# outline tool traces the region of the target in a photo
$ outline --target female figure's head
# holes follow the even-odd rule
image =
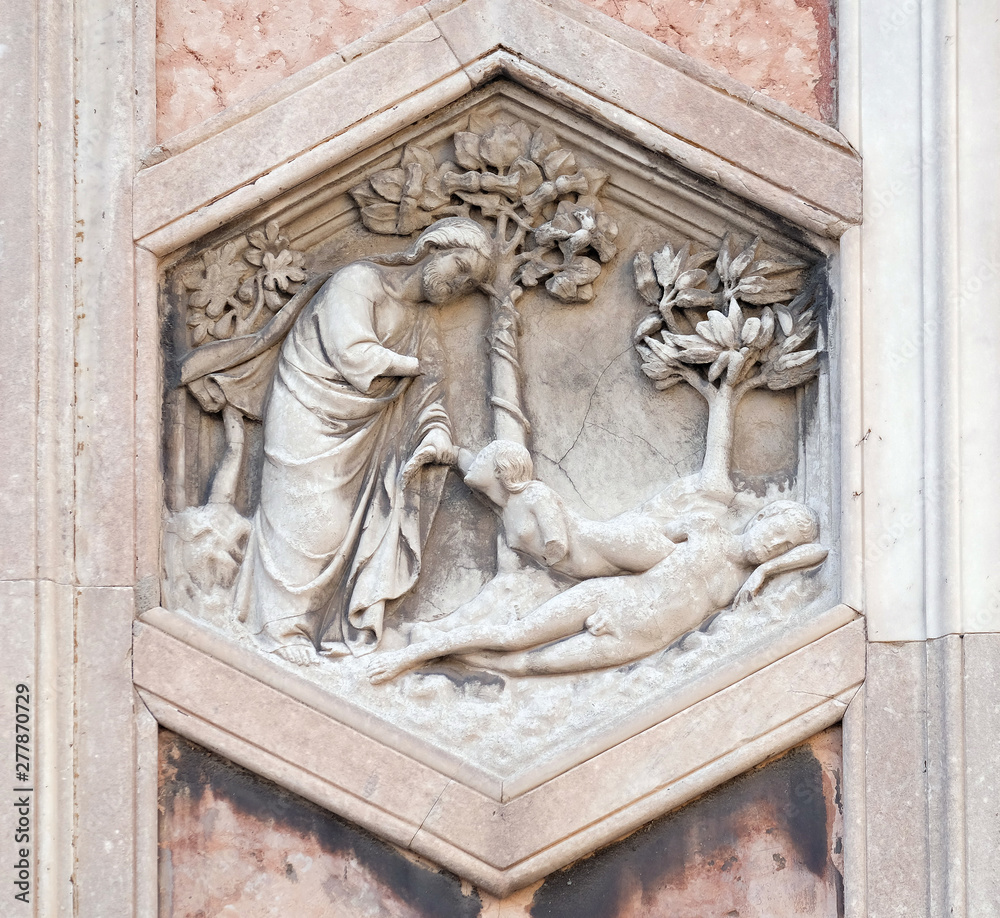
[[[466,483],[500,503],[505,502],[507,496],[522,492],[534,477],[532,460],[527,448],[511,441],[501,440],[494,440],[483,448],[477,455],[465,476]]]

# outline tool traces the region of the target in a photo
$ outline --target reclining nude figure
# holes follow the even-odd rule
[[[369,664],[369,677],[373,683],[385,682],[426,661],[449,655],[461,655],[468,662],[514,675],[537,675],[581,672],[622,665],[661,650],[734,601],[745,602],[758,593],[766,581],[780,573],[812,567],[824,561],[828,551],[815,542],[819,525],[812,510],[794,501],[778,501],[765,506],[738,535],[723,527],[724,505],[689,511],[660,529],[662,542],[649,535],[631,541],[642,549],[650,566],[641,572],[604,574],[608,566],[624,569],[611,544],[624,525],[631,521],[641,530],[659,525],[649,518],[624,516],[605,524],[583,520],[563,507],[568,543],[579,533],[587,544],[581,550],[552,548],[552,566],[561,565],[566,573],[586,579],[543,603],[522,619],[497,623],[481,622],[441,631],[402,649],[376,655]],[[498,490],[487,484],[489,473],[459,456],[459,467],[468,468],[467,482],[492,498]],[[511,545],[537,557],[542,537],[531,536],[522,547],[517,530],[506,534]],[[508,519],[510,500],[504,511],[504,527],[516,526],[516,518]],[[503,469],[497,467],[495,477],[502,485]],[[525,530],[530,534],[537,524],[529,520]],[[531,510],[536,521],[544,517],[539,511]]]

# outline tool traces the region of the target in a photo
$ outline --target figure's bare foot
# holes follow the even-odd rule
[[[416,665],[417,661],[405,650],[381,652],[373,655],[368,665],[368,674],[371,684],[380,684],[391,680]]]
[[[275,649],[273,653],[288,662],[302,666],[310,666],[319,662],[319,658],[315,650],[312,646],[303,644],[290,644]]]

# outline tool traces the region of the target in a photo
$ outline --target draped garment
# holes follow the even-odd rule
[[[381,639],[386,604],[404,595],[418,579],[422,549],[440,498],[446,469],[426,466],[405,490],[400,484],[400,471],[426,434],[437,427],[452,435],[433,373],[410,378],[384,375],[396,354],[423,357],[426,333],[421,307],[387,297],[376,267],[359,262],[336,273],[304,309],[283,343],[264,413],[264,456],[259,503],[236,593],[237,615],[266,648],[308,642],[332,652],[369,653]]]

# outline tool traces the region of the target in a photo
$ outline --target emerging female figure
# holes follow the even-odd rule
[[[437,381],[428,373],[422,304],[443,304],[489,283],[493,273],[493,243],[474,220],[452,217],[431,225],[405,253],[352,263],[334,274],[299,315],[283,344],[264,416],[264,462],[259,503],[236,594],[237,613],[262,647],[300,665],[318,661],[318,648],[330,653],[368,653],[381,638],[385,604],[411,589],[419,573],[422,548],[439,501],[443,474],[425,476],[422,467],[454,458],[451,430]]]
[[[667,535],[677,544],[674,550],[644,573],[588,579],[551,599],[521,620],[499,624],[484,623],[447,631],[398,651],[377,655],[369,664],[369,677],[375,683],[386,681],[425,661],[450,654],[462,654],[467,661],[518,676],[580,672],[622,665],[661,650],[702,623],[711,614],[756,594],[768,579],[782,572],[809,568],[825,560],[827,551],[815,542],[819,527],[814,513],[802,503],[779,500],[763,508],[739,535],[726,530],[719,520],[722,514],[707,508],[685,514],[667,528]]]
[[[669,554],[675,547],[660,524],[648,517],[632,513],[607,521],[592,521],[569,510],[555,491],[534,477],[533,464],[527,448],[509,441],[495,440],[475,455],[466,450],[459,450],[457,461],[467,485],[483,494],[501,511],[504,534],[508,546],[531,557],[561,574],[580,579],[646,571]]]

